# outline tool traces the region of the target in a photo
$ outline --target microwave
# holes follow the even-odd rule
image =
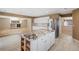
[[[16,20],[12,20],[10,25],[11,29],[17,29],[21,27],[21,25],[20,21]]]

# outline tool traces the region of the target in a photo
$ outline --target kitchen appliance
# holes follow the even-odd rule
[[[16,29],[21,27],[21,22],[18,20],[11,20],[11,25],[10,23],[11,29]]]

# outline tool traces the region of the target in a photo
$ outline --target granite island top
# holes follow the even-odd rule
[[[23,33],[22,36],[23,37],[26,39],[30,39],[31,42],[31,39],[34,40],[44,36],[53,32],[55,32],[53,29],[53,31],[41,30],[34,30],[30,33]]]

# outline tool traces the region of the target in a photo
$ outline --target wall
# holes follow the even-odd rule
[[[32,19],[30,18],[28,19],[27,20],[27,29],[30,33],[32,30]]]
[[[0,30],[10,29],[10,19],[8,18],[0,18]]]
[[[79,39],[79,9],[75,10],[74,10],[72,15],[73,17],[73,38],[77,39],[78,41]]]
[[[32,19],[30,18],[19,18],[21,19],[18,19],[22,21],[21,26],[21,28],[17,29],[11,29],[10,26],[10,18],[1,18],[0,16],[0,36],[2,36],[10,34],[18,33],[23,32],[21,33],[30,32],[32,31]]]
[[[32,30],[32,19],[30,18],[26,18],[22,19],[22,21],[21,28],[25,28],[27,31],[31,32]]]
[[[64,26],[64,20],[70,20],[72,18],[70,17],[62,17],[61,21],[62,19],[62,32],[63,34],[72,35],[72,26]]]

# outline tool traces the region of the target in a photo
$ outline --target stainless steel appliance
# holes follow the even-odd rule
[[[11,29],[16,29],[21,27],[21,22],[18,20],[11,20],[11,25],[10,23]]]

